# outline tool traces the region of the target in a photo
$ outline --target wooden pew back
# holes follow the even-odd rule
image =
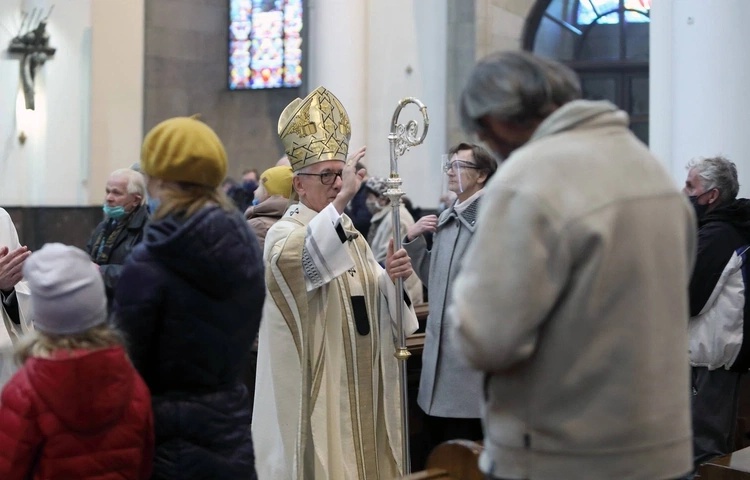
[[[484,480],[485,476],[479,469],[478,464],[479,456],[482,451],[482,446],[475,442],[467,440],[452,440],[440,444],[431,452],[427,460],[425,470],[401,477],[401,480]]]

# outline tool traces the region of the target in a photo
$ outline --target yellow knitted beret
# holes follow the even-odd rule
[[[141,153],[141,168],[146,175],[163,180],[199,184],[217,188],[226,176],[227,168],[227,156],[222,142],[211,128],[196,118],[188,117],[176,117],[164,121],[154,127],[145,137]]]
[[[293,171],[290,166],[275,166],[264,171],[260,178],[261,186],[262,184],[269,196],[278,195],[287,198],[289,198],[292,192],[292,185]]]

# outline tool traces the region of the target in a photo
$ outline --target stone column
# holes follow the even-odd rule
[[[351,151],[366,143],[367,119],[367,106],[366,102],[367,84],[367,0],[315,0],[308,3],[309,13],[308,17],[309,39],[307,64],[309,72],[307,83],[308,92],[322,85],[335,94],[345,107],[350,118],[352,127]]]
[[[685,165],[692,157],[723,154],[737,164],[742,196],[750,195],[750,137],[746,130],[750,122],[750,97],[746,92],[746,82],[750,69],[745,46],[750,36],[745,20],[750,17],[750,3],[745,0],[725,0],[721,2],[707,2],[703,0],[681,0],[677,2],[654,2],[651,17],[650,36],[651,48],[650,71],[650,145],[655,154],[665,162],[678,184],[682,184],[686,176]]]
[[[91,1],[91,57],[90,114],[90,163],[87,167],[89,204],[102,202],[105,183],[111,171],[120,168],[127,168],[139,160],[143,131],[144,107],[144,32],[145,0],[110,0],[103,2]]]

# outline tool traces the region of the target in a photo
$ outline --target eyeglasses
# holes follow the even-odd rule
[[[452,160],[454,161],[444,163],[443,168],[444,173],[448,173],[450,169],[451,170],[458,171],[458,169],[462,168],[475,169],[479,169],[479,167],[472,163],[464,161],[458,160]]]
[[[312,176],[318,176],[322,184],[327,186],[332,185],[335,181],[336,177],[342,178],[343,171],[334,172],[330,172],[317,173],[319,174],[311,173],[297,173],[297,175]]]

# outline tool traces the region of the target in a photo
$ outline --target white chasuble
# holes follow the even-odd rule
[[[357,233],[347,216],[339,216],[331,204],[318,214],[301,204],[291,206],[283,218],[268,231],[264,255],[268,291],[260,330],[254,410],[252,427],[258,477],[262,480],[293,479],[392,479],[401,475],[401,410],[398,363],[394,356],[396,345],[394,284],[374,258],[364,238]],[[417,329],[417,320],[412,308],[402,304],[404,329],[408,335]]]
[[[2,316],[6,331],[0,332],[0,347],[9,345],[13,343],[27,332],[33,329],[33,323],[29,315],[30,309],[30,291],[26,282],[23,280],[15,285],[15,290],[19,308],[20,324],[16,324],[12,322],[3,305],[0,302],[0,316]],[[0,247],[8,247],[9,252],[21,246],[18,237],[16,230],[11,218],[4,209],[0,208]]]

